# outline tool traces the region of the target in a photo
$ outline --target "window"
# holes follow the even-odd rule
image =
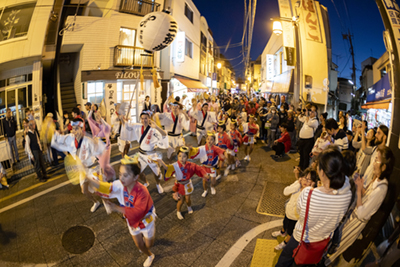
[[[26,4],[14,6],[6,7],[0,10],[0,41],[8,40],[11,39],[25,36],[27,35],[32,16],[36,3],[29,3],[31,4]]]
[[[136,30],[134,29],[125,28],[121,27],[120,30],[120,34],[119,43],[120,45],[131,46],[135,46],[136,32]]]
[[[192,42],[190,42],[186,37],[185,50],[185,55],[191,58],[193,58],[193,46]]]
[[[185,5],[185,15],[193,24],[193,12],[189,7],[186,2]]]
[[[206,52],[207,50],[207,39],[205,35],[204,36],[203,32],[201,32],[201,47],[202,51]]]
[[[100,104],[100,103],[104,97],[104,87],[103,82],[91,82],[87,84],[87,96],[88,102],[90,102],[93,104]]]

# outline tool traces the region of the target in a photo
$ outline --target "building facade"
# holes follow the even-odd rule
[[[89,0],[82,11],[82,15],[67,17],[63,31],[63,37],[61,49],[61,60],[59,65],[60,73],[60,96],[73,89],[76,102],[83,106],[87,102],[100,105],[101,100],[105,99],[108,121],[115,110],[114,104],[123,101],[132,103],[130,111],[130,115],[135,122],[139,120],[139,115],[143,107],[143,103],[146,96],[150,96],[151,104],[161,105],[161,89],[154,87],[151,71],[151,67],[160,68],[160,56],[158,51],[152,54],[146,52],[140,44],[137,29],[142,17],[151,12],[162,10],[163,1],[144,1],[122,0],[108,1],[106,7],[102,1],[94,0]],[[141,69],[143,67],[144,82],[143,87],[138,83]],[[65,108],[69,103],[59,103]],[[162,73],[157,72],[158,78],[162,78]],[[64,102],[65,98],[59,97],[59,101]]]
[[[7,107],[11,109],[13,114],[17,121],[18,129],[22,129],[22,122],[25,117],[25,108],[29,108],[35,111],[35,116],[39,129],[43,116],[43,106],[45,99],[42,90],[42,72],[43,64],[46,59],[45,49],[44,49],[49,21],[53,7],[54,0],[37,0],[32,1],[18,0],[4,0],[0,2],[0,116],[4,118]],[[0,134],[3,135],[3,130]]]

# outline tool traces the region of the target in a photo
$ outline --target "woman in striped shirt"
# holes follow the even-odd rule
[[[342,254],[347,248],[353,244],[367,224],[370,218],[374,215],[381,205],[386,195],[388,187],[388,183],[387,178],[390,177],[394,167],[395,159],[391,149],[387,147],[378,148],[378,154],[373,163],[374,179],[365,190],[363,186],[365,180],[358,175],[354,181],[356,185],[356,205],[351,214],[343,229],[341,242],[338,250],[325,261],[326,266],[333,262],[336,258]]]
[[[344,174],[346,167],[343,160],[343,157],[339,150],[334,148],[328,148],[319,155],[317,171],[322,185],[313,190],[310,203],[308,219],[305,230],[303,241],[310,243],[321,241],[331,236],[334,231],[343,217],[347,210],[352,196],[348,179]],[[293,252],[300,242],[304,221],[308,195],[312,187],[307,187],[301,193],[298,199],[297,206],[297,211],[300,216],[294,230],[293,235],[285,248],[284,248],[276,265],[277,267],[292,266],[295,258],[292,258]]]

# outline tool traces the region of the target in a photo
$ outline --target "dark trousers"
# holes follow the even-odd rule
[[[298,266],[294,263],[293,254],[293,250],[298,246],[299,242],[296,241],[292,235],[287,245],[284,248],[281,254],[275,267],[287,267]]]
[[[261,121],[260,132],[260,137],[258,137],[262,140],[266,141],[267,139],[267,129],[265,129],[265,122]]]
[[[278,142],[277,144],[272,146],[272,148],[276,153],[276,155],[280,156],[284,154],[285,152],[285,147],[283,143],[282,142]]]
[[[300,160],[299,167],[303,170],[305,170],[309,165],[310,158],[310,154],[314,145],[314,138],[304,139],[300,138],[300,139],[298,142],[298,147],[300,156]]]
[[[65,158],[65,154],[64,153],[57,150],[53,148],[51,148],[52,156],[53,160],[52,164],[53,166],[57,166],[59,164],[58,160],[58,156],[59,154],[62,158],[63,159]]]
[[[45,162],[43,156],[42,151],[38,150],[32,150],[32,153],[34,157],[34,161],[35,171],[39,179],[47,179],[47,176]]]

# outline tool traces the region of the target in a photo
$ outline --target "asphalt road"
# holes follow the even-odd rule
[[[135,246],[124,221],[118,213],[107,215],[103,206],[93,213],[89,212],[92,204],[80,191],[80,187],[70,184],[62,167],[50,171],[51,179],[45,183],[39,183],[33,175],[25,177],[11,185],[9,190],[0,190],[0,266],[141,266],[146,258]],[[146,174],[150,183],[149,190],[154,201],[158,216],[156,223],[156,242],[152,250],[156,257],[152,266],[216,266],[217,264],[235,266],[250,266],[257,237],[271,239],[271,232],[279,228],[275,227],[264,231],[247,241],[235,255],[224,257],[231,248],[237,245],[243,235],[255,227],[283,218],[258,214],[256,209],[265,185],[269,182],[288,184],[295,180],[292,172],[297,154],[292,154],[284,162],[275,162],[270,156],[273,152],[266,150],[261,143],[257,144],[250,163],[243,161],[241,167],[220,180],[216,187],[217,195],[209,194],[206,198],[200,197],[203,191],[200,177],[194,177],[193,182],[195,189],[192,198],[194,213],[189,215],[184,204],[182,211],[185,220],[178,220],[176,216],[176,202],[171,198],[173,180],[163,182],[164,194],[158,194],[151,172],[148,168]],[[74,226],[83,226],[89,228],[89,234],[82,233],[81,242],[75,241],[72,246],[78,248],[90,239],[90,233],[94,233],[94,242],[87,251],[81,254],[76,254],[66,251],[72,240],[62,242],[64,234]],[[116,146],[112,150],[112,161],[118,174],[120,156]],[[195,137],[185,136],[187,145],[196,146]],[[239,158],[244,159],[243,148]],[[135,153],[138,149],[133,149],[130,153]],[[227,264],[227,257],[232,262]]]

